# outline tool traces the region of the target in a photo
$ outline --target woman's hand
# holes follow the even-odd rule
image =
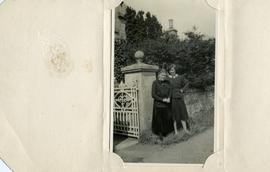
[[[164,97],[163,102],[170,103],[170,98],[165,98]]]

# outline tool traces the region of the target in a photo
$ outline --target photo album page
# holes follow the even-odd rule
[[[269,2],[265,0],[254,1],[246,0],[89,0],[19,0],[0,0],[0,172],[164,172],[240,172],[269,171],[270,117],[270,83],[269,79],[270,65],[270,39]]]

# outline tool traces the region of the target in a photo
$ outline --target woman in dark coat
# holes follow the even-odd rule
[[[152,130],[154,134],[159,135],[160,139],[162,140],[164,136],[165,136],[170,132],[172,131],[172,123],[171,119],[169,115],[170,102],[171,92],[171,88],[170,83],[166,78],[166,70],[162,69],[161,68],[158,72],[157,76],[157,80],[154,81],[152,85],[152,96],[154,100],[153,116],[152,123]]]
[[[169,68],[169,78],[172,89],[171,100],[171,110],[173,121],[173,125],[175,133],[176,135],[177,133],[177,131],[178,125],[182,124],[184,131],[188,134],[190,134],[188,120],[189,119],[188,114],[186,107],[186,105],[184,101],[183,94],[185,90],[188,86],[189,85],[187,79],[186,81],[185,77],[176,74],[176,67],[175,65],[171,65]]]

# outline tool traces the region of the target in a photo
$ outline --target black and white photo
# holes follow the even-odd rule
[[[215,11],[203,0],[173,0],[169,1],[161,0],[125,0],[114,10],[113,37],[112,86],[111,90],[113,96],[111,104],[112,111],[111,124],[113,147],[113,152],[117,154],[127,163],[152,163],[203,164],[214,151],[215,85],[215,49],[216,45],[215,32]]]

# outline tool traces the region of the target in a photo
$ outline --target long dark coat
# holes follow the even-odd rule
[[[165,136],[173,130],[172,119],[171,115],[170,114],[170,103],[166,103],[162,101],[164,98],[168,98],[171,97],[171,86],[169,81],[167,80],[163,81],[155,80],[152,85],[152,96],[154,100],[153,110],[152,127],[152,131],[153,133],[158,135],[163,134],[161,135]]]

